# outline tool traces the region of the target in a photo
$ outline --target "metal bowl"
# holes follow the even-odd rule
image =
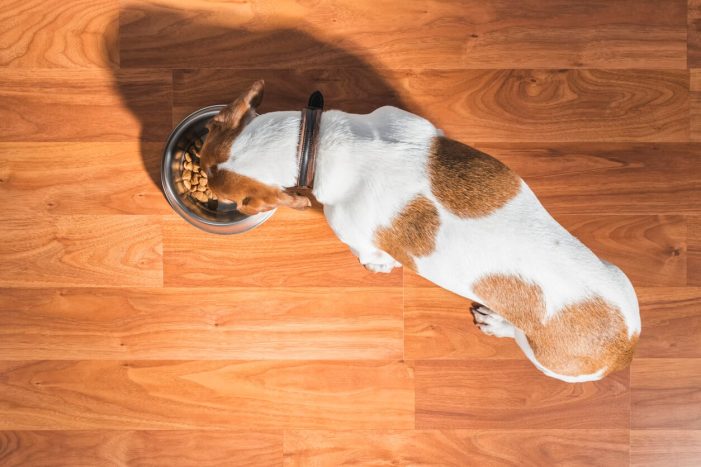
[[[180,178],[184,162],[184,155],[198,137],[204,140],[208,131],[204,125],[226,105],[213,105],[196,111],[185,118],[177,125],[168,138],[165,146],[161,168],[161,179],[163,190],[170,205],[178,214],[191,224],[207,232],[219,234],[236,234],[245,232],[259,225],[272,216],[275,210],[269,211],[252,216],[248,216],[237,211],[235,203],[225,203],[217,200],[213,200],[203,203],[192,198],[188,193]]]

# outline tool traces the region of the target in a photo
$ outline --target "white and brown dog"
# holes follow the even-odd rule
[[[324,112],[320,124],[313,194],[324,207],[325,217],[340,240],[347,244],[365,267],[376,272],[388,272],[401,264],[442,287],[481,304],[472,309],[477,324],[485,334],[514,338],[527,357],[545,374],[571,383],[595,380],[629,365],[641,326],[637,299],[631,283],[619,268],[598,258],[552,218],[522,179],[494,158],[446,137],[425,119],[394,107],[382,107],[367,115],[350,114],[335,110]],[[219,198],[236,202],[240,211],[250,215],[282,205],[301,209],[310,205],[308,199],[285,188],[297,185],[301,117],[299,111],[272,112],[258,116],[255,110],[262,100],[264,82],[260,81],[212,120],[202,152],[202,165],[209,174],[211,188]]]

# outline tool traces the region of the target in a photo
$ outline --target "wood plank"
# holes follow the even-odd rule
[[[390,274],[372,273],[363,268],[347,247],[336,238],[319,210],[313,209],[302,211],[280,208],[266,223],[243,235],[231,236],[216,236],[195,229],[180,218],[170,217],[165,221],[164,236],[164,278],[167,286],[244,286],[268,287],[275,286],[401,286],[401,269],[396,269]]]
[[[44,361],[0,362],[0,393],[4,394],[0,407],[0,430],[48,429],[58,430],[81,429],[249,429],[314,428],[327,429],[341,426],[345,429],[409,429],[414,427],[413,371],[406,363],[381,361],[350,361],[344,362],[314,361],[131,361]]]
[[[89,214],[93,215],[116,214],[168,214],[172,211],[161,191],[159,177],[157,185],[150,175],[160,169],[163,145],[159,143],[36,143],[23,142],[19,143],[0,143],[0,196],[6,201],[3,213],[5,217],[23,217],[29,212],[37,214]]]
[[[306,288],[280,288],[226,289],[222,288],[134,289],[0,289],[0,359],[12,360],[29,359],[59,360],[64,359],[276,359],[402,359],[402,292],[400,288]]]
[[[472,301],[435,286],[427,286],[416,287],[406,286],[404,294],[404,334],[405,348],[404,355],[406,359],[512,359],[522,358],[522,353],[512,339],[501,339],[485,335],[475,325],[469,309]]]
[[[685,357],[701,358],[701,301],[701,288],[688,287],[662,288],[638,288],[637,291],[640,304],[643,329],[636,352],[636,357],[665,358],[678,358]]]
[[[137,70],[121,71],[94,69],[5,69],[0,69],[0,141],[131,141],[138,139],[162,143],[171,130],[171,75],[170,71],[156,70],[141,71]]]
[[[510,70],[427,70],[420,72],[405,72],[401,81],[402,89],[411,90],[423,115],[452,137],[468,142],[660,142],[687,142],[689,135],[689,107],[688,72],[684,70]]]
[[[701,217],[695,216],[688,218],[688,259],[687,270],[688,284],[690,285],[701,286]]]
[[[4,6],[0,13],[0,23],[4,25],[0,34],[0,66],[16,68],[85,67],[118,67],[118,24],[119,4],[118,0],[52,0],[4,1]]]
[[[701,146],[696,144],[679,144],[571,143],[549,144],[530,143],[516,144],[478,144],[477,147],[508,165],[526,181],[546,208],[554,214],[679,214],[698,213],[701,208],[701,192],[698,188],[701,184]]]
[[[687,16],[688,20],[688,42],[687,57],[688,67],[691,68],[701,67],[701,0],[688,0],[688,11]]]
[[[48,431],[0,431],[0,446],[4,447],[0,454],[0,464],[5,465],[33,465],[70,466],[85,465],[118,466],[132,465],[139,466],[219,466],[228,465],[247,466],[280,465],[282,461],[282,432],[218,431],[167,430],[149,431],[108,431],[102,430],[80,431]]]
[[[628,464],[628,430],[599,429],[595,430],[561,430],[535,429],[531,430],[441,430],[387,431],[341,431],[291,430],[285,432],[284,443],[284,465],[288,467],[307,465],[515,465],[527,466],[560,465],[605,466],[624,465]]]
[[[1,220],[0,253],[4,259],[0,263],[0,287],[95,286],[161,286],[163,281],[162,260],[162,239],[160,218],[116,215],[112,216],[40,216]]]
[[[303,107],[310,92],[318,87],[330,100],[329,108],[358,112],[366,112],[383,105],[397,105],[425,117],[452,137],[468,142],[548,142],[687,142],[689,135],[689,76],[687,70],[515,70],[511,69],[493,70],[386,70],[381,73],[361,66],[358,77],[351,80],[345,78],[351,72],[334,69],[298,71],[268,69],[185,71],[176,73],[175,92],[176,119],[203,105],[223,102],[237,95],[255,79],[268,78],[265,101],[260,111],[297,109]]]
[[[678,286],[686,284],[686,219],[681,216],[609,216],[593,215],[585,216],[563,215],[556,219],[569,231],[600,257],[620,267],[636,287],[645,286]]]
[[[701,359],[691,358],[638,358],[633,361],[631,368],[631,429],[701,429],[701,371]]]
[[[521,360],[513,360],[417,361],[415,365],[416,409],[416,429],[464,428],[485,429],[597,428],[628,429],[630,412],[629,370],[612,374],[600,381],[577,384],[567,383],[545,376],[523,357]]]
[[[690,92],[689,96],[690,104],[690,141],[701,141],[701,69],[690,69]],[[699,2],[699,6],[701,6],[701,2]]]
[[[551,1],[544,3],[538,0],[483,2],[476,0],[457,2],[424,2],[415,6],[396,1],[380,6],[368,0],[351,3],[323,2],[307,5],[292,0],[247,4],[227,4],[192,1],[185,3],[170,0],[154,5],[147,2],[130,2],[122,8],[120,16],[121,66],[126,67],[208,68],[226,65],[237,68],[253,68],[265,63],[278,68],[343,66],[355,68],[365,62],[384,68],[412,67],[418,63],[429,68],[471,67],[475,68],[580,67],[652,68],[684,68],[686,64],[686,3],[682,0],[669,0],[661,12],[654,0],[625,0],[612,3],[605,0]]]
[[[640,467],[697,467],[701,458],[701,431],[681,430],[631,430],[630,437],[631,449],[631,466]]]
[[[82,431],[48,431],[0,431],[0,446],[5,447],[0,453],[0,464],[5,465],[40,465],[63,466],[90,465],[113,466],[133,465],[144,466],[179,466],[264,465],[282,465],[282,432],[223,431],[217,430],[201,431],[185,430],[171,431],[167,430],[149,431],[106,431],[102,430]]]

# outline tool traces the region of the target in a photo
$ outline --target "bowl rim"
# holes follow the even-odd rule
[[[219,111],[227,106],[224,104],[216,104],[201,108],[184,117],[173,129],[166,140],[162,153],[161,168],[161,187],[166,198],[172,209],[190,224],[206,232],[224,235],[242,233],[252,229],[263,223],[274,214],[277,208],[251,216],[247,216],[237,221],[229,222],[217,222],[204,218],[189,210],[180,200],[176,193],[170,177],[166,176],[170,169],[166,161],[171,159],[167,158],[168,153],[173,154],[178,137],[193,120],[203,114],[214,111]],[[241,228],[235,231],[227,229],[236,226]]]

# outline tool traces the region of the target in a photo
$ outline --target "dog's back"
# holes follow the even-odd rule
[[[638,307],[632,285],[620,270],[597,257],[550,216],[525,182],[499,161],[464,144],[446,138],[426,120],[398,109],[382,108],[364,117],[332,112],[322,120],[322,150],[328,158],[319,162],[324,175],[318,183],[328,202],[325,211],[332,229],[359,254],[362,264],[395,260],[431,281],[466,298],[479,301],[501,328],[491,334],[514,337],[532,361],[547,374],[568,381],[594,380],[629,363],[640,328]],[[333,192],[353,193],[336,204]],[[486,318],[481,329],[490,332]],[[338,140],[347,137],[349,141],[339,145]]]
[[[522,180],[497,160],[463,144],[443,138],[436,138],[426,167],[432,190],[424,195],[436,206],[441,224],[436,234],[435,249],[431,254],[413,259],[418,273],[439,285],[463,296],[477,300],[514,327],[517,340],[537,366],[550,375],[572,381],[595,379],[628,365],[640,330],[638,306],[632,286],[620,269],[601,260],[553,219]]]

